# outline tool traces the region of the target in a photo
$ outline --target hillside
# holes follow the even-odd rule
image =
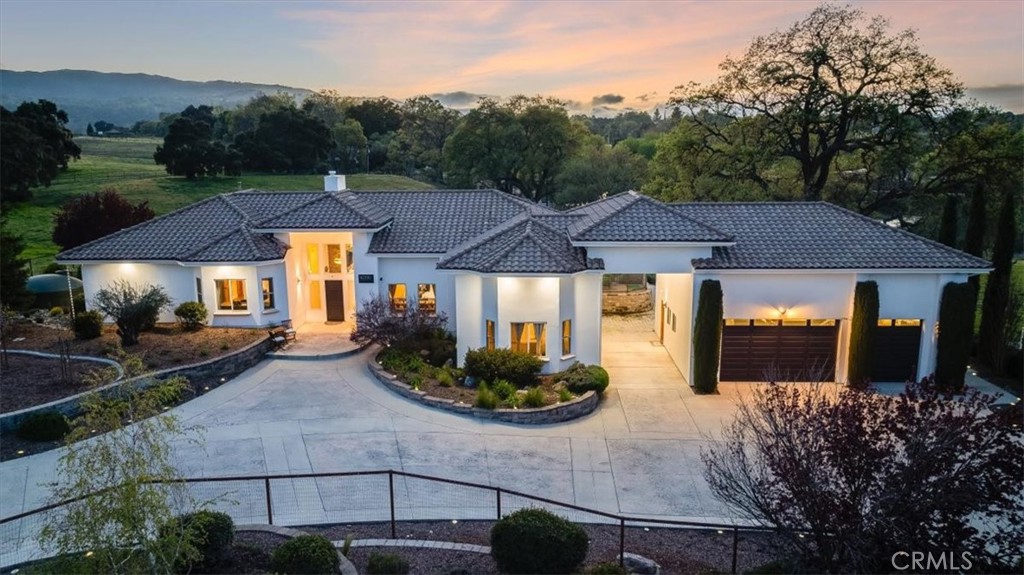
[[[69,114],[69,126],[75,133],[84,133],[88,123],[103,120],[117,125],[130,126],[137,121],[157,119],[161,113],[179,112],[190,104],[232,107],[244,103],[259,93],[287,92],[300,98],[310,94],[310,90],[284,86],[221,81],[199,82],[145,74],[108,73],[80,70],[62,70],[42,72],[0,70],[0,104],[8,108],[15,107],[23,101],[45,99],[55,102]]]

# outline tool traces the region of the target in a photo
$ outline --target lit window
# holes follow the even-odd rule
[[[888,327],[892,326],[892,320],[890,319],[879,319],[877,322],[878,327]]]
[[[726,326],[749,326],[752,320],[746,319],[725,319],[724,321]]]
[[[775,326],[779,325],[779,320],[773,319],[756,319],[752,321],[754,326]]]
[[[781,323],[783,326],[796,327],[804,327],[808,325],[808,320],[804,319],[783,319]]]
[[[836,326],[836,319],[813,319],[809,321],[811,326]]]
[[[310,309],[318,310],[322,309],[322,301],[321,284],[319,280],[311,280],[309,283],[309,305]]]
[[[420,312],[432,315],[436,314],[436,299],[435,284],[418,284],[418,307]]]
[[[918,327],[922,324],[920,319],[894,319],[894,325],[898,327]]]
[[[261,278],[261,288],[263,303],[263,309],[267,310],[274,309],[274,299],[273,282],[272,278]]]
[[[327,244],[327,264],[328,262],[327,271],[329,273],[342,273],[342,253],[340,244]]]
[[[346,244],[345,248],[346,258],[346,272],[352,272],[354,268],[354,263],[353,248],[351,244]]]
[[[196,288],[196,301],[203,304],[203,297],[202,282],[201,278],[195,278]]]
[[[307,272],[310,274],[316,274],[320,273],[319,254],[319,244],[307,244]]]
[[[218,310],[248,310],[245,284],[245,280],[237,279],[226,279],[224,280],[215,280],[218,302]]]
[[[562,354],[563,356],[571,354],[571,320],[562,320]]]
[[[407,306],[407,294],[405,284],[389,284],[389,297],[391,309],[393,313],[403,313]]]
[[[532,354],[536,356],[546,356],[546,323],[511,323],[511,350]]]
[[[491,350],[495,350],[495,325],[494,321],[490,320],[486,320],[485,323],[486,349]]]

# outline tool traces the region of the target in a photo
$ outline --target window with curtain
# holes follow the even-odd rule
[[[265,310],[274,309],[274,303],[273,278],[261,278],[261,288],[263,303],[263,309]]]
[[[418,284],[418,306],[420,311],[427,314],[432,315],[436,315],[436,299],[435,284]]]
[[[215,282],[218,300],[217,310],[236,311],[243,311],[248,309],[245,284],[245,280],[237,279],[222,279]]]
[[[532,354],[536,356],[546,356],[546,323],[540,322],[529,322],[527,323],[511,323],[511,350]]]
[[[495,325],[494,321],[490,320],[485,320],[486,349],[491,350],[495,350]]]
[[[571,337],[571,320],[562,320],[562,355],[564,356],[572,354]]]
[[[389,284],[388,290],[391,309],[393,313],[403,313],[407,306],[407,299],[406,284]]]

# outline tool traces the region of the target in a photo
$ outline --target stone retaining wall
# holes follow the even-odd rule
[[[142,375],[123,382],[115,382],[96,390],[109,398],[124,382],[138,389],[148,387],[155,380],[163,380],[176,376],[182,376],[190,380],[234,376],[257,364],[271,348],[270,339],[264,338],[237,351],[198,363],[170,368]],[[0,415],[0,433],[15,430],[27,418],[36,412],[45,411],[57,411],[70,418],[77,416],[81,411],[81,401],[91,390],[47,403]]]
[[[647,290],[640,290],[636,291],[626,292],[606,291],[602,292],[602,312],[612,314],[629,314],[646,312],[652,310],[653,306],[651,293]]]
[[[506,409],[487,410],[453,400],[434,397],[422,391],[415,390],[379,365],[373,356],[368,362],[368,369],[373,376],[387,387],[399,394],[428,406],[454,413],[484,419],[520,424],[548,424],[569,421],[591,413],[597,408],[600,397],[593,391],[588,391],[583,395],[571,401],[538,408]]]

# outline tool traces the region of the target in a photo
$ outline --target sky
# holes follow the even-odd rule
[[[446,103],[458,103],[460,93],[499,96],[543,94],[564,99],[580,110],[647,109],[668,99],[673,88],[684,83],[713,81],[724,56],[740,56],[753,37],[786,28],[810,13],[818,1],[617,1],[288,2],[266,1],[92,1],[0,0],[0,68],[15,70],[85,69],[109,72],[140,72],[190,80],[232,80],[316,89],[333,88],[346,95],[403,98],[421,94],[446,94]],[[1024,114],[1024,0],[922,1],[851,1],[870,15],[887,16],[894,31],[915,28],[922,50],[953,71],[977,100]]]

